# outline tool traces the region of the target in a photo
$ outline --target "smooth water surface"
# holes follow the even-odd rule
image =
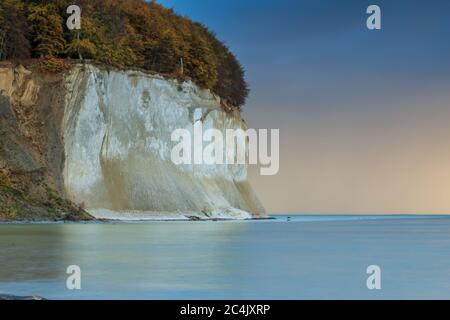
[[[99,223],[87,224],[0,224],[0,294],[37,295],[52,299],[300,299],[332,299],[429,298],[450,299],[450,218],[439,216],[294,216],[290,219],[284,216],[271,221],[207,222]],[[81,269],[82,290],[69,291],[66,287],[66,270],[69,265],[78,265]],[[382,289],[370,291],[366,286],[368,265],[379,265],[382,271]]]

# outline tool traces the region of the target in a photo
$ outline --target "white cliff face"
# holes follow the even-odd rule
[[[207,90],[201,90],[189,81],[180,85],[177,81],[133,71],[122,72],[102,70],[93,66],[76,66],[66,77],[66,95],[63,129],[65,160],[63,175],[66,195],[71,200],[84,206],[90,213],[99,218],[128,219],[134,220],[168,218],[183,219],[187,217],[210,218],[228,218],[241,219],[261,216],[264,210],[247,182],[247,169],[245,165],[175,165],[170,159],[172,148],[178,143],[170,141],[173,130],[184,128],[192,131],[193,122],[202,114],[204,130],[214,128],[224,131],[228,129],[246,128],[240,116],[225,113],[220,106],[220,101]]]

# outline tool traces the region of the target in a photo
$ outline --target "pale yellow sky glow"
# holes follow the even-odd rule
[[[270,177],[259,176],[255,170],[251,169],[251,181],[269,213],[369,213],[446,214],[450,213],[450,94],[441,92],[421,97],[415,95],[393,101],[374,106],[368,110],[367,106],[341,112],[337,111],[316,117],[301,117],[301,110],[297,115],[299,120],[294,123],[274,117],[270,120],[255,117],[254,123],[279,125],[281,140],[280,171],[278,175]]]

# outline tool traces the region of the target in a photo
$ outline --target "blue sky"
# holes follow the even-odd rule
[[[162,4],[205,24],[227,43],[245,67],[251,92],[244,114],[249,125],[256,128],[279,128],[281,135],[281,173],[274,177],[263,177],[253,174],[251,180],[270,212],[450,212],[450,199],[438,199],[425,190],[440,188],[434,194],[450,192],[450,182],[435,180],[450,171],[450,153],[441,153],[448,150],[443,138],[450,134],[445,122],[450,106],[450,25],[449,21],[450,1],[427,1],[405,0],[385,1],[341,0],[337,1],[243,0],[159,0]],[[366,8],[372,4],[380,5],[382,12],[382,31],[371,31],[366,28]],[[415,177],[406,171],[406,163],[417,170]],[[449,168],[431,162],[448,160]],[[434,154],[441,154],[439,161],[433,158]],[[433,172],[428,166],[438,168],[439,172]],[[373,189],[386,191],[375,195]],[[377,176],[367,175],[370,171],[377,172]]]

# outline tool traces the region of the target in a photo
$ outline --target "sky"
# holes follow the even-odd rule
[[[450,1],[383,0],[304,0],[159,0],[163,5],[206,25],[229,46],[244,66],[251,93],[244,110],[245,120],[252,129],[280,129],[280,170],[276,176],[261,176],[256,168],[249,169],[251,183],[269,213],[335,214],[354,213],[388,214],[395,213],[440,214],[450,212]],[[382,30],[368,30],[366,8],[374,3],[381,8]]]

